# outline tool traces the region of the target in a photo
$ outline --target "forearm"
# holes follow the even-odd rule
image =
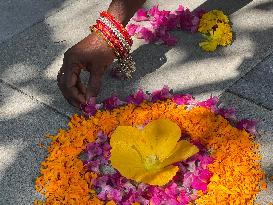
[[[138,9],[144,4],[146,0],[112,0],[112,1],[108,9],[108,13],[109,12],[116,18],[125,26],[129,21]]]

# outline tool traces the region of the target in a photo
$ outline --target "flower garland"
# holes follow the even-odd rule
[[[48,137],[53,140],[48,149],[49,155],[41,165],[41,175],[36,181],[36,190],[45,196],[45,202],[35,200],[36,204],[129,204],[189,204],[193,202],[197,204],[253,204],[256,195],[264,185],[264,173],[259,162],[260,156],[258,150],[259,145],[254,142],[255,123],[252,121],[244,120],[237,123],[233,109],[218,108],[217,104],[218,98],[212,97],[206,101],[198,102],[189,95],[173,95],[166,85],[162,90],[155,91],[151,95],[140,90],[127,98],[125,102],[119,100],[117,96],[113,96],[99,105],[86,105],[82,107],[88,117],[74,115],[71,119],[68,130],[60,130],[57,135]],[[110,152],[109,139],[119,125],[139,127],[144,126],[149,122],[160,118],[172,120],[181,128],[182,138],[191,140],[199,149],[199,153],[187,160],[178,163],[179,169],[178,174],[165,186],[153,186],[142,183],[137,183],[122,176],[109,163]]]
[[[232,44],[232,30],[227,16],[223,12],[218,10],[214,10],[207,12],[200,10],[191,12],[188,8],[184,8],[181,4],[176,11],[160,10],[158,5],[151,7],[151,9],[147,10],[142,9],[138,10],[133,20],[139,24],[133,23],[128,25],[127,28],[130,35],[134,35],[140,39],[144,39],[148,43],[163,43],[167,45],[172,46],[177,43],[177,39],[170,34],[170,31],[177,29],[182,30],[189,31],[193,33],[200,32],[204,36],[205,40],[198,45],[205,51],[210,52],[215,50],[218,45],[225,46]]]

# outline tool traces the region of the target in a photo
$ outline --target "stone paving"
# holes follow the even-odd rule
[[[94,23],[100,11],[107,8],[110,1],[88,0],[56,0],[52,1],[44,0],[26,0],[22,1],[11,0],[0,2],[0,134],[0,204],[7,205],[22,204],[31,204],[36,194],[34,187],[34,181],[38,174],[39,165],[46,153],[37,146],[47,133],[56,133],[59,127],[65,128],[71,114],[80,112],[67,104],[57,87],[56,80],[56,75],[62,63],[63,53],[69,48],[88,34],[90,24]],[[175,92],[191,93],[198,99],[203,99],[211,95],[220,96],[221,103],[225,106],[231,106],[237,108],[239,117],[255,119],[259,121],[258,127],[259,135],[257,139],[261,144],[262,161],[263,167],[269,177],[273,175],[273,92],[272,88],[273,84],[273,0],[232,0],[228,1],[224,0],[169,1],[147,1],[145,8],[159,2],[161,8],[174,9],[181,3],[192,10],[197,8],[220,9],[230,16],[236,36],[234,43],[230,47],[217,49],[214,53],[203,53],[197,45],[202,36],[185,32],[174,32],[180,41],[174,48],[160,45],[147,45],[136,39],[133,48],[133,55],[137,64],[137,71],[133,79],[129,81],[121,81],[105,75],[103,88],[98,100],[103,99],[114,92],[124,97],[139,87],[150,91],[161,87],[166,84],[173,88]],[[260,193],[257,199],[257,203],[266,204],[273,201],[273,183],[270,182],[267,190]]]

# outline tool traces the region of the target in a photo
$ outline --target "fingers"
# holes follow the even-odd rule
[[[57,78],[58,82],[58,85],[63,95],[70,104],[76,107],[80,107],[80,104],[85,103],[85,93],[86,91],[80,80],[80,74],[81,68],[75,64],[73,65],[65,64],[64,62],[64,64],[60,70],[60,71]]]
[[[90,74],[88,83],[86,93],[86,101],[88,102],[93,101],[93,103],[95,103],[95,99],[99,92],[102,84],[102,79],[104,72],[106,68],[107,67],[101,67],[95,66],[97,67],[88,68],[89,71],[91,71]]]

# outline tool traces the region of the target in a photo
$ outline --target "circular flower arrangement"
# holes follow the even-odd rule
[[[119,204],[123,205],[138,204],[148,205],[213,204],[253,204],[257,193],[264,184],[264,175],[259,162],[258,144],[254,143],[255,122],[247,120],[236,121],[234,109],[224,109],[217,106],[218,98],[212,97],[205,101],[199,102],[189,95],[173,95],[166,85],[162,90],[156,91],[150,94],[141,90],[127,98],[125,102],[119,100],[117,96],[113,96],[99,105],[87,104],[82,107],[87,117],[74,115],[71,119],[68,130],[60,130],[56,136],[49,136],[52,140],[48,149],[49,155],[41,165],[41,175],[36,181],[36,190],[45,195],[45,201],[36,200],[35,203],[56,204]]]

